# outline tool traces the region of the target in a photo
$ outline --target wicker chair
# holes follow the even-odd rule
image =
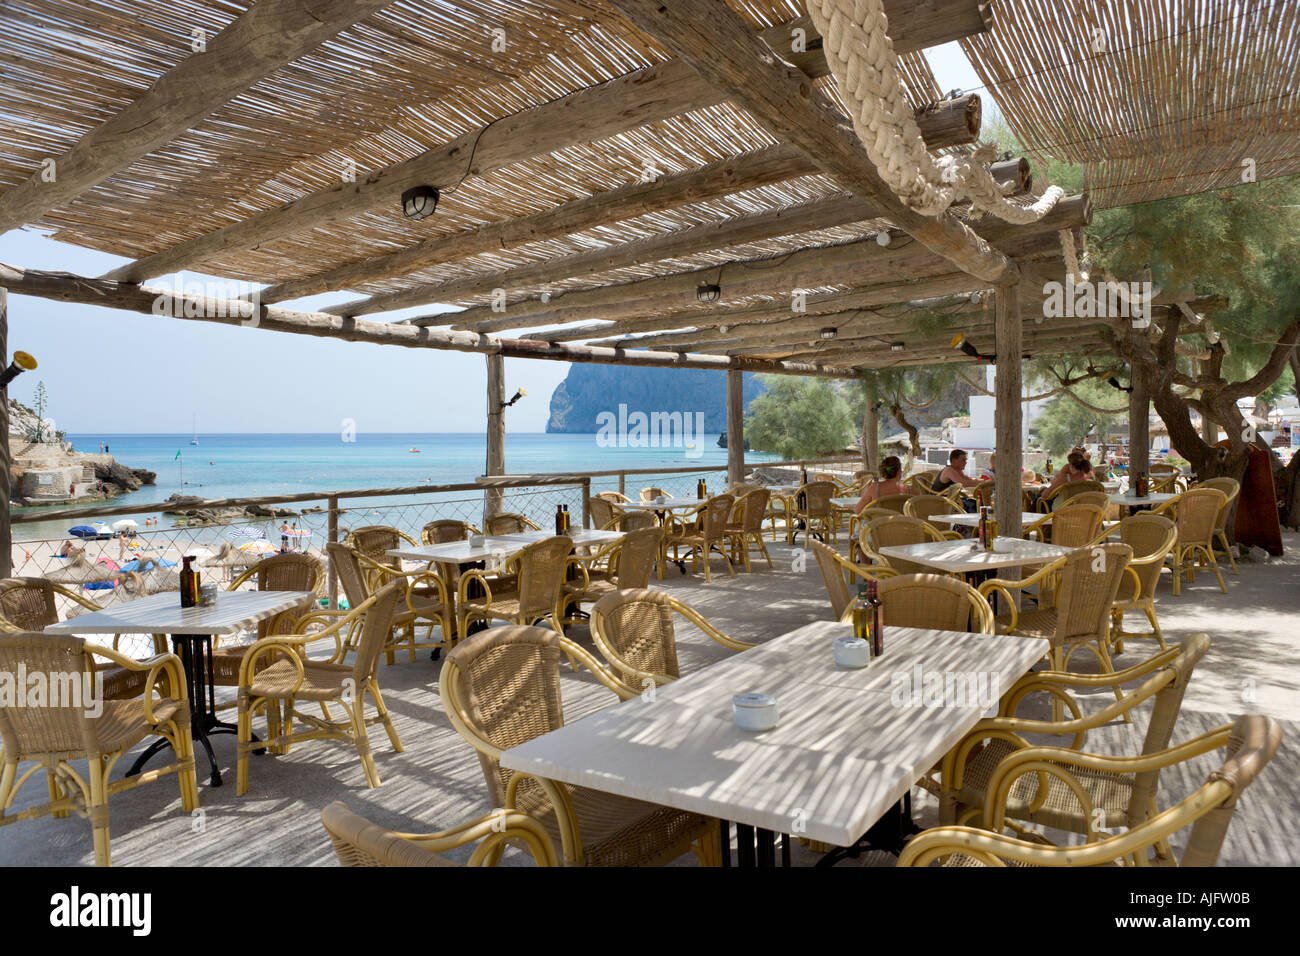
[[[1113,526],[1105,534],[1106,538],[1118,532],[1120,542],[1127,545],[1134,551],[1128,567],[1135,585],[1129,597],[1126,584],[1121,585],[1120,594],[1112,606],[1111,641],[1116,653],[1122,653],[1124,637],[1154,637],[1163,650],[1166,646],[1155,611],[1156,587],[1167,556],[1176,542],[1177,533],[1175,524],[1164,516],[1147,513],[1141,513],[1127,518]],[[1152,628],[1150,633],[1125,632],[1123,628],[1124,615],[1131,611],[1140,611],[1145,614]]]
[[[640,489],[639,496],[641,502],[649,502],[661,497],[669,497],[668,493],[662,488],[652,486]]]
[[[632,500],[622,493],[615,491],[598,492],[594,497],[596,497],[616,505],[632,503]]]
[[[554,536],[527,545],[507,559],[504,570],[509,577],[504,584],[477,570],[467,570],[460,578],[457,597],[458,633],[464,636],[470,623],[477,620],[504,620],[519,624],[532,624],[539,620],[548,619],[557,632],[563,633],[564,610],[569,600],[564,587],[569,561],[581,568],[581,563],[572,558],[573,540],[567,536]],[[482,589],[481,596],[471,596],[470,592],[476,586]]]
[[[485,531],[489,535],[517,534],[532,530],[541,530],[540,526],[521,514],[504,512],[487,518],[485,522]]]
[[[650,527],[629,533],[622,539],[603,548],[591,559],[577,564],[582,580],[566,582],[564,586],[568,605],[576,606],[580,612],[582,603],[593,603],[612,591],[648,587],[653,572],[662,552],[663,532],[659,527]]]
[[[1241,796],[1272,759],[1282,740],[1281,726],[1269,717],[1250,715],[1161,753],[1135,759],[1080,754],[1058,748],[1034,747],[1017,753],[1014,760],[996,768],[995,790],[1014,791],[1024,776],[1050,766],[1053,772],[1081,782],[1095,775],[1134,776],[1177,762],[1183,762],[1219,748],[1226,748],[1225,760],[1198,789],[1178,803],[1129,827],[1124,833],[1068,847],[1045,846],[1041,839],[1023,840],[986,829],[950,826],[928,829],[910,840],[900,855],[898,866],[926,866],[937,860],[951,866],[1094,866],[1105,865],[1210,867],[1216,865],[1228,827]],[[1190,825],[1192,829],[1180,861],[1175,860],[1167,841],[1174,833]],[[995,822],[1007,811],[994,803],[990,817]]]
[[[1038,499],[1038,510],[1045,513],[1052,510],[1069,501],[1076,495],[1088,492],[1106,494],[1104,487],[1100,482],[1092,480],[1078,480],[1060,485],[1049,494],[1045,492]],[[1108,495],[1105,500],[1109,502]]]
[[[853,600],[848,581],[859,579],[863,582],[891,577],[898,573],[891,568],[880,564],[869,566],[858,565],[841,555],[834,548],[814,540],[810,544],[818,564],[830,601],[834,618],[840,620]]]
[[[1173,561],[1173,593],[1180,596],[1182,580],[1185,574],[1190,584],[1195,582],[1195,560],[1199,557],[1215,572],[1222,593],[1228,593],[1214,554],[1214,543],[1218,514],[1226,508],[1226,495],[1216,488],[1199,487],[1187,491],[1154,510],[1158,514],[1174,510],[1178,537],[1171,554]]]
[[[63,597],[90,611],[96,611],[100,608],[72,590],[44,578],[17,577],[0,580],[0,632],[42,631],[48,626],[59,622],[57,597]],[[148,673],[101,660],[94,662],[98,681],[102,682],[101,696],[109,700],[133,699],[141,695],[148,683]],[[166,653],[165,637],[158,635],[154,637],[154,654]],[[111,648],[118,652],[119,637],[114,635]]]
[[[701,506],[682,518],[670,517],[665,546],[673,548],[675,557],[680,560],[680,551],[684,548],[691,554],[693,571],[698,569],[700,559],[703,563],[706,582],[711,582],[710,557],[713,551],[717,551],[724,561],[730,576],[734,577],[735,573],[727,551],[728,523],[735,501],[730,495],[719,495],[709,499]],[[693,516],[697,522],[692,526],[684,523]]]
[[[512,842],[523,844],[538,866],[552,867],[557,865],[554,848],[545,829],[533,818],[517,811],[498,811],[439,833],[429,834],[396,833],[385,829],[350,811],[346,805],[337,801],[328,805],[321,813],[321,822],[328,834],[340,867],[422,867],[455,866],[442,854],[477,841],[482,841],[470,857],[467,866],[482,866],[495,859],[503,845]]]
[[[598,496],[589,498],[588,505],[593,527],[599,530],[609,530],[617,527],[618,517],[613,504],[608,500]]]
[[[760,487],[745,493],[737,500],[733,510],[736,516],[735,520],[727,522],[726,533],[732,545],[732,563],[743,561],[746,572],[752,571],[750,556],[755,550],[766,559],[770,569],[774,566],[763,539],[762,524],[767,514],[771,493],[768,489]]]
[[[791,514],[794,521],[802,521],[804,525],[803,529],[796,529],[793,524],[787,523],[787,533],[790,544],[795,543],[799,530],[804,530],[806,540],[810,534],[818,533],[813,528],[819,528],[822,535],[833,544],[836,539],[835,517],[831,498],[835,496],[837,486],[831,481],[813,481],[800,487],[792,500],[794,505]],[[799,505],[801,499],[803,504]]]
[[[1227,522],[1240,491],[1240,482],[1230,477],[1209,478],[1198,484],[1196,488],[1214,488],[1224,493],[1226,500],[1215,521],[1214,540],[1220,544],[1228,557],[1233,574],[1239,573],[1231,545],[1227,536]]]
[[[403,647],[409,650],[410,660],[415,661],[417,648],[433,648],[436,652],[446,648],[456,635],[453,603],[445,583],[437,574],[427,569],[400,572],[375,563],[353,549],[334,541],[326,545],[329,559],[351,609],[364,604],[378,588],[397,580],[406,579],[404,603],[391,617],[390,635],[383,646],[387,663],[394,664],[396,650]],[[426,627],[425,639],[417,638],[417,627]],[[433,629],[436,625],[442,629],[439,639],[433,640]],[[350,648],[355,644],[353,633],[346,642]]]
[[[933,488],[933,484],[942,472],[942,469],[925,472],[919,472],[903,480],[919,495],[925,495],[936,494]]]
[[[553,630],[524,626],[494,627],[466,639],[450,653],[440,672],[439,694],[452,725],[477,752],[485,776],[490,806],[522,811],[540,822],[561,851],[564,865],[620,866],[663,865],[693,849],[705,865],[721,863],[718,822],[701,816],[599,791],[512,772],[499,766],[502,752],[564,725],[559,669],[562,654],[577,658],[594,673],[599,681],[623,700],[638,696],[584,649]]]
[[[863,524],[875,517],[887,514],[905,515],[908,502],[915,497],[942,497],[938,496],[902,494],[895,494],[882,496],[873,500],[858,513],[850,517],[848,524],[848,536],[855,541],[860,535]],[[962,511],[961,507],[954,504],[958,511]]]
[[[993,612],[986,599],[967,583],[952,577],[930,573],[915,574],[902,574],[881,580],[878,585],[878,595],[882,605],[882,616],[889,626],[994,634]]]
[[[643,510],[631,510],[623,511],[616,511],[616,530],[627,532],[649,528],[655,528],[660,527],[654,515]]]
[[[902,513],[907,516],[927,521],[936,515],[965,514],[965,509],[949,499],[939,495],[915,495],[913,496],[886,496],[888,497],[904,497]]]
[[[747,650],[755,645],[732,639],[723,634],[693,609],[665,592],[641,588],[615,591],[604,595],[593,607],[591,615],[591,632],[595,646],[622,682],[632,688],[646,689],[673,681],[680,677],[674,629],[674,614],[680,615],[716,643],[735,651]]]
[[[1010,792],[998,796],[991,782],[1011,755],[1034,748],[1027,735],[1054,737],[1073,751],[1082,753],[1090,732],[1121,718],[1131,722],[1131,714],[1149,699],[1154,702],[1140,754],[1145,756],[1159,753],[1169,746],[1192,671],[1211,645],[1207,635],[1188,636],[1179,647],[1162,651],[1145,661],[1117,673],[1090,675],[1055,670],[1032,672],[1019,679],[1002,697],[997,717],[982,719],[944,756],[941,773],[940,823],[961,825],[993,808],[1015,819],[1093,836],[1098,822],[1092,812],[1093,807],[1104,809],[1103,827],[1136,825],[1154,813],[1159,765],[1136,774],[1087,773],[1077,781],[1080,791],[1074,793],[1068,780],[1049,774],[1023,780]],[[1070,719],[1037,720],[1015,716],[1021,703],[1032,694],[1048,693],[1054,706],[1067,705]],[[1069,689],[1091,690],[1110,687],[1115,693],[1115,701],[1085,717]],[[1077,793],[1087,794],[1092,806],[1080,803]],[[1126,692],[1123,685],[1141,680],[1140,684]]]
[[[1180,469],[1172,465],[1164,463],[1151,463],[1148,468],[1151,478],[1151,491],[1158,493],[1178,493],[1185,488],[1186,482],[1180,478]]]
[[[264,746],[276,753],[287,753],[292,743],[315,739],[343,740],[355,744],[370,788],[381,785],[365,727],[382,722],[394,750],[401,753],[403,748],[381,696],[376,679],[379,657],[392,630],[392,619],[402,592],[402,582],[392,581],[340,618],[319,612],[301,617],[295,634],[267,636],[246,650],[240,670],[237,733],[237,796],[247,793],[249,752]],[[307,659],[305,645],[331,637],[335,640],[335,650],[328,660]],[[260,711],[266,715],[267,733],[262,743],[252,741],[252,719]],[[343,661],[350,649],[345,636],[355,629],[360,632],[352,665]],[[314,702],[322,708],[322,718],[296,709],[299,702]],[[375,703],[376,716],[367,718],[363,710],[367,691]],[[330,718],[328,704],[337,702],[346,716],[341,721]],[[293,723],[295,718],[311,728],[294,734]],[[322,620],[334,622],[319,630],[311,629]]]
[[[401,548],[404,544],[416,546],[415,540],[400,530],[389,526],[374,525],[362,527],[351,531],[345,538],[343,543],[364,556],[375,564],[398,571],[401,571],[401,559],[389,556],[387,551]],[[381,573],[371,585],[375,587],[381,586],[383,576]]]
[[[480,534],[479,529],[470,523],[453,519],[438,519],[428,523],[421,529],[421,543],[426,546],[463,540],[467,540],[471,535]]]
[[[864,524],[859,534],[858,544],[863,554],[873,562],[887,566],[901,574],[920,573],[931,573],[931,568],[896,558],[887,558],[879,553],[879,548],[918,544],[930,541],[947,540],[941,531],[921,519],[898,515],[872,518]]]
[[[1091,504],[1077,504],[1072,500],[1067,504],[1022,528],[1022,536],[1027,538],[1032,534],[1043,540],[1062,547],[1077,548],[1085,547],[1096,539],[1101,529],[1104,509]]]
[[[95,657],[106,659],[122,669],[146,675],[140,697],[112,700],[92,697],[93,707],[80,692],[85,684],[77,682],[73,699],[63,700],[62,689],[43,706],[24,706],[25,700],[0,703],[0,826],[51,813],[62,818],[74,811],[90,817],[96,865],[111,865],[108,797],[174,772],[178,775],[182,809],[188,813],[199,807],[186,677],[179,658],[171,654],[161,654],[140,662],[102,646],[86,643],[80,638],[29,631],[0,634],[0,673],[15,674],[21,666],[31,673],[83,676],[91,683],[96,672]],[[152,735],[162,736],[172,745],[176,760],[163,768],[109,782],[114,764],[138,743]],[[10,813],[15,795],[41,766],[45,766],[50,801]],[[19,776],[17,767],[26,761],[38,764]],[[88,760],[88,770],[73,768],[74,761]]]

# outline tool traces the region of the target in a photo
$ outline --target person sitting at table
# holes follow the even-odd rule
[[[884,495],[903,494],[910,494],[911,490],[900,480],[901,462],[897,456],[888,456],[881,462],[879,477],[867,485],[855,508],[855,513],[859,514],[870,504]]]
[[[1093,476],[1091,463],[1081,451],[1077,449],[1068,454],[1066,467],[1059,470],[1042,494],[1046,495],[1050,494],[1063,485],[1071,482],[1083,480],[1093,480]]]
[[[1035,478],[1033,471],[1021,468],[1021,481],[1022,485],[1034,482]],[[988,471],[989,478],[996,479],[996,453],[990,455],[990,461]]]

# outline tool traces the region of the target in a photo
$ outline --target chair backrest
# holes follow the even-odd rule
[[[642,679],[627,669],[626,664],[640,671],[666,675],[674,679],[681,677],[675,641],[673,599],[665,592],[643,588],[611,592],[603,596],[591,608],[591,632],[596,646],[621,679],[634,689],[640,686]]]
[[[594,496],[612,504],[621,504],[629,501],[626,495],[615,491],[599,492]]]
[[[652,486],[650,487],[642,488],[639,493],[641,502],[648,502],[653,500],[662,496],[666,497],[667,493],[661,488]]]
[[[934,515],[957,514],[964,513],[964,509],[949,499],[938,495],[916,495],[904,500],[903,514],[928,521]],[[903,496],[886,496],[890,497],[905,497]]]
[[[297,552],[270,556],[262,560],[242,576],[255,579],[258,591],[309,591],[318,595],[322,593],[326,579],[326,571],[321,562],[313,555]],[[259,622],[257,631],[258,639],[274,634],[292,633],[298,619],[314,609],[312,605],[302,607],[289,610]]]
[[[933,494],[933,484],[942,472],[942,469],[929,471],[916,473],[905,479],[905,482],[913,488],[917,494]]]
[[[1158,474],[1162,475],[1179,474],[1179,469],[1171,464],[1160,462],[1151,462],[1148,467],[1148,471],[1154,475]]]
[[[1061,569],[1062,582],[1057,611],[1057,624],[1052,643],[1058,645],[1105,639],[1108,633],[1111,607],[1115,600],[1133,551],[1124,543],[1109,542],[1075,550],[1064,556]]]
[[[1176,500],[1176,523],[1178,531],[1178,544],[1208,544],[1212,541],[1220,512],[1225,510],[1227,501],[1225,493],[1215,488],[1197,487],[1181,494]]]
[[[599,529],[607,528],[614,520],[615,516],[612,502],[598,496],[589,499],[588,505],[594,528]]]
[[[878,583],[878,593],[882,606],[882,620],[886,627],[910,627],[964,632],[993,633],[993,615],[986,599],[968,584],[955,578],[942,575],[918,573],[885,578]]]
[[[1119,523],[1119,540],[1133,550],[1131,567],[1137,576],[1140,587],[1138,599],[1153,597],[1159,577],[1164,566],[1163,561],[1165,555],[1169,553],[1177,539],[1177,532],[1174,522],[1162,515],[1147,512],[1127,517]],[[1119,598],[1127,598],[1130,594],[1128,584],[1121,584]]]
[[[535,613],[539,618],[552,614],[564,585],[567,557],[574,551],[571,537],[553,536],[526,546],[521,550],[517,558],[519,573],[518,587],[521,613]]]
[[[803,513],[812,516],[829,516],[831,511],[831,498],[835,496],[836,488],[834,482],[824,481],[811,481],[800,489],[804,496],[804,503]]]
[[[369,587],[357,551],[343,544],[335,542],[327,542],[326,548],[329,561],[336,574],[350,607],[357,607],[369,597]]]
[[[659,527],[654,515],[650,512],[639,510],[620,511],[618,518],[618,530],[629,532],[642,529]]]
[[[396,579],[376,591],[368,600],[350,610],[348,614],[362,616],[361,631],[353,664],[353,678],[358,689],[375,676],[384,646],[392,631],[392,625],[399,597],[404,594],[404,582]]]
[[[819,568],[830,600],[832,611],[836,620],[840,619],[852,599],[843,568],[836,559],[838,553],[823,543],[811,538],[810,543]]]
[[[1101,528],[1103,510],[1095,505],[1077,504],[1072,500],[1069,504],[1060,508],[1053,513],[1050,523],[1052,544],[1072,548],[1081,548],[1096,538]]]
[[[1091,492],[1100,493],[1105,497],[1106,493],[1104,487],[1099,481],[1085,479],[1066,483],[1059,487],[1054,497],[1060,504],[1069,501],[1079,494]],[[1110,498],[1106,497],[1107,503]]]
[[[427,523],[421,531],[421,543],[425,545],[431,545],[468,539],[476,530],[473,525],[463,521],[452,519],[439,519]]]
[[[93,695],[97,693],[93,659],[85,652],[83,639],[68,635],[50,634],[34,631],[19,631],[0,635],[0,672],[14,682],[15,693],[0,695],[0,740],[6,760],[38,759],[42,754],[102,754],[97,722],[92,715],[95,708]],[[27,699],[28,686],[17,687],[17,676],[21,671],[29,675],[42,674],[46,680],[45,702],[42,707]]]
[[[893,515],[886,517],[874,518],[866,525],[865,532],[866,539],[872,550],[878,551],[881,547],[886,547],[919,544],[932,539],[925,521],[920,519],[903,515]]]
[[[0,617],[12,630],[39,631],[50,625],[58,622],[58,614],[53,583],[42,578],[26,577],[14,577],[0,580]]]
[[[1206,479],[1195,487],[1216,489],[1224,493],[1226,500],[1216,519],[1215,533],[1226,530],[1226,524],[1234,503],[1240,491],[1241,485],[1237,480],[1226,476]]]
[[[485,522],[485,530],[488,535],[519,534],[529,530],[536,530],[537,526],[532,523],[523,514],[503,512],[499,514],[488,517]]]
[[[907,503],[916,496],[905,494],[893,494],[878,497],[871,502],[870,506],[877,509],[895,512],[899,514],[904,514]]]
[[[413,540],[397,529],[389,526],[374,525],[361,527],[350,532],[343,542],[377,563],[391,567],[400,568],[400,559],[388,556],[387,551],[401,547],[404,543],[413,544]]]
[[[735,501],[733,496],[724,494],[709,498],[702,513],[703,523],[702,532],[705,539],[714,539],[725,535],[727,526]]]
[[[559,676],[561,637],[557,632],[544,628],[517,625],[491,628],[460,641],[448,654],[443,666],[453,668],[455,679],[442,678],[441,687],[445,692],[444,706],[478,735],[503,751],[564,726]],[[486,779],[491,806],[504,808],[506,785],[515,772],[502,769],[498,760],[479,751],[479,759]]]
[[[631,588],[645,588],[649,586],[649,582],[659,555],[663,538],[663,530],[656,525],[627,533],[620,544],[618,551],[617,566],[617,585],[620,589]]]
[[[741,509],[740,525],[745,532],[761,532],[763,519],[768,509],[771,493],[767,488],[759,487],[746,493],[737,500],[737,508]]]

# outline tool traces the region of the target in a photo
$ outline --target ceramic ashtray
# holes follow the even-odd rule
[[[758,693],[746,693],[733,696],[733,715],[736,724],[743,729],[755,731],[763,731],[775,727],[779,719],[779,707],[777,699],[769,695]]]

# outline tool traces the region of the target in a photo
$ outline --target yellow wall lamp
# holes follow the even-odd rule
[[[37,369],[37,363],[33,356],[23,351],[15,351],[12,362],[0,375],[0,389],[6,388],[22,372]]]

